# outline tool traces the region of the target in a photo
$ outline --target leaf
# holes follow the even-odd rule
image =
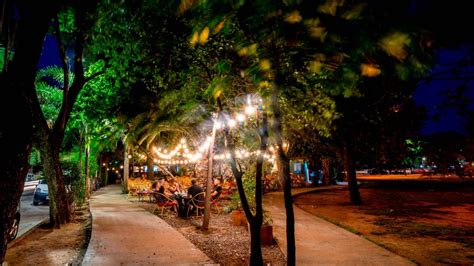
[[[298,23],[302,20],[302,16],[300,14],[298,10],[296,10],[290,13],[285,17],[285,21],[291,24]]]
[[[337,11],[337,7],[342,6],[343,0],[327,0],[325,4],[321,5],[318,7],[318,11],[322,13],[327,14],[334,16],[335,16]]]
[[[375,77],[379,75],[380,75],[381,71],[378,67],[377,65],[373,64],[361,64],[361,74],[362,76]]]
[[[215,34],[221,31],[225,24],[225,20],[223,20],[213,29],[213,33]]]
[[[209,28],[207,27],[205,27],[199,36],[199,43],[202,45],[206,43],[208,39],[209,35]]]
[[[345,11],[341,16],[343,18],[347,20],[349,20],[360,19],[362,11],[365,9],[366,5],[367,4],[359,4],[350,10]]]
[[[387,36],[380,40],[379,45],[387,54],[396,58],[401,61],[402,60],[406,58],[408,54],[408,51],[406,50],[407,46],[411,43],[411,40],[408,34],[403,33],[399,32],[395,32]]]
[[[309,64],[308,68],[311,72],[316,73],[320,73],[323,65],[320,61],[311,61]]]
[[[263,59],[259,62],[259,66],[260,70],[265,71],[267,71],[271,69],[271,64],[269,60],[267,59]]]
[[[199,36],[198,32],[194,32],[190,40],[191,47],[192,46],[193,46],[198,42]]]

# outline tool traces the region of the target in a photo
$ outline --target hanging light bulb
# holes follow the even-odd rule
[[[231,128],[235,127],[237,124],[237,123],[234,119],[230,119],[228,122],[228,126]]]
[[[253,106],[249,105],[247,107],[246,105],[245,112],[248,116],[249,115],[253,114],[256,110],[257,109]]]
[[[236,117],[236,118],[239,122],[243,122],[245,120],[245,116],[242,114],[238,113]]]

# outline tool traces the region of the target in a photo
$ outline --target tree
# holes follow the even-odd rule
[[[91,26],[91,22],[90,17],[87,17],[94,8],[94,4],[90,2],[81,4],[73,2],[74,14],[74,24],[75,28],[74,33],[74,79],[70,85],[69,80],[69,68],[65,50],[62,41],[59,20],[55,19],[55,32],[62,61],[63,81],[60,85],[63,92],[61,108],[52,126],[48,125],[35,90],[31,91],[28,96],[32,103],[33,118],[35,133],[35,140],[39,148],[46,178],[48,182],[50,203],[50,224],[58,228],[63,224],[69,222],[70,218],[70,208],[63,174],[59,159],[59,155],[65,132],[68,121],[71,115],[72,109],[80,92],[86,83],[99,73],[95,73],[87,78],[84,74],[83,57],[84,47],[86,40],[86,33]]]
[[[3,153],[3,159],[0,169],[0,189],[5,192],[0,196],[0,212],[2,223],[1,231],[2,241],[0,248],[0,262],[4,261],[6,250],[9,230],[22,192],[27,169],[33,131],[30,103],[28,96],[34,88],[34,83],[36,72],[36,68],[50,20],[58,12],[59,6],[58,1],[49,1],[46,9],[43,2],[32,1],[24,2],[2,1],[2,19],[0,27],[1,41],[0,49],[5,52],[1,60],[3,67],[0,77],[1,96],[0,109],[1,120],[0,133],[0,146]]]

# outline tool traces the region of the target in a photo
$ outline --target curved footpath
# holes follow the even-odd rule
[[[211,260],[182,235],[163,220],[128,201],[121,192],[119,185],[109,185],[94,194],[90,201],[90,208],[92,215],[92,235],[82,265],[196,265],[213,264]]]
[[[324,220],[308,213],[294,205],[295,223],[296,259],[296,265],[387,265],[414,265],[409,261],[363,238]],[[287,246],[286,241],[286,217],[283,196],[283,192],[268,193],[264,197],[264,209],[270,211],[274,226],[274,234],[283,253],[286,253]],[[303,189],[292,189],[292,196],[313,190],[316,188],[309,189],[305,188]]]

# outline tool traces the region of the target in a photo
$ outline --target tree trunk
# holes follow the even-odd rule
[[[49,22],[58,9],[58,3],[51,0],[45,10],[43,1],[27,1],[18,3],[22,7],[15,10],[19,13],[16,19],[18,25],[14,47],[15,53],[12,61],[9,65],[8,72],[0,73],[0,149],[2,153],[2,162],[0,166],[0,212],[2,224],[1,228],[2,242],[0,248],[0,264],[4,262],[7,246],[8,234],[23,190],[26,174],[28,170],[28,160],[30,152],[32,136],[32,121],[30,105],[28,96],[33,88],[39,58],[42,48],[45,35],[49,26]],[[13,14],[13,10],[9,9],[6,13]],[[7,21],[12,17],[5,17]]]
[[[251,241],[250,258],[250,265],[263,265],[263,259],[261,249],[261,238],[260,234],[263,218],[262,194],[263,154],[265,153],[268,136],[268,129],[267,114],[265,110],[263,113],[263,120],[261,128],[259,131],[260,139],[260,152],[257,158],[256,167],[256,177],[255,200],[256,208],[255,215],[253,215],[250,209],[249,203],[247,200],[243,186],[242,178],[243,174],[242,170],[237,167],[235,148],[232,142],[228,127],[224,127],[225,143],[226,147],[229,149],[231,158],[230,161],[232,172],[235,178],[242,207],[244,211],[247,220],[250,226]],[[223,109],[220,98],[218,97],[219,113],[222,113]]]
[[[214,124],[212,129],[210,147],[209,145],[208,168],[206,187],[205,207],[204,211],[203,224],[201,228],[203,231],[207,231],[209,226],[210,215],[211,205],[211,189],[213,173],[213,163],[214,149],[214,145],[216,133],[216,128],[215,124]]]
[[[86,186],[85,190],[85,194],[86,198],[89,198],[90,196],[90,170],[89,166],[90,148],[90,141],[87,137],[87,139],[85,147],[85,160],[84,164],[85,180],[85,186]]]
[[[323,173],[322,184],[324,186],[328,186],[330,182],[330,162],[329,158],[325,158],[327,157],[321,159]]]
[[[78,168],[80,171],[80,175],[81,179],[82,177],[85,172],[83,172],[83,149],[85,148],[84,141],[84,137],[81,131],[79,138],[78,148],[79,150],[78,159]]]
[[[69,201],[60,163],[59,154],[59,150],[51,140],[48,142],[41,142],[39,147],[46,180],[48,184],[48,192],[50,212],[50,224],[56,228],[60,228],[61,225],[69,222],[70,218]]]
[[[128,193],[128,183],[130,168],[129,160],[128,155],[127,149],[125,147],[124,158],[123,173],[123,177],[124,185],[123,183],[124,188],[125,189],[123,189],[125,193]]]
[[[147,168],[147,179],[149,180],[153,180],[154,178],[154,174],[153,167],[154,163],[153,159],[151,155],[153,151],[152,151],[151,147],[150,150],[147,154],[147,160],[146,158]]]
[[[98,187],[97,186],[98,180],[102,179],[103,171],[105,171],[105,163],[103,159],[103,155],[104,154],[100,153],[99,158],[99,170],[98,175],[95,177],[94,184],[95,182],[94,186],[96,190],[100,188]]]
[[[104,162],[105,163],[104,170],[104,174],[103,172],[104,178],[102,179],[101,186],[103,187],[107,185],[108,183],[108,178],[110,169],[109,168],[109,159],[107,155]]]
[[[295,229],[293,204],[291,192],[291,177],[290,172],[289,159],[286,154],[282,149],[283,145],[282,114],[281,108],[279,102],[279,86],[285,83],[285,77],[279,72],[277,72],[276,80],[272,87],[271,106],[274,116],[273,130],[275,135],[276,142],[278,147],[277,152],[277,162],[280,178],[283,182],[284,197],[286,214],[286,222],[287,252],[287,264],[290,266],[294,266],[296,263]],[[277,64],[276,69],[279,69],[277,60]]]
[[[352,154],[351,150],[350,145],[347,141],[344,146],[344,167],[346,172],[346,176],[348,180],[349,191],[350,195],[350,200],[352,204],[356,205],[360,205],[362,202],[357,182],[356,174],[356,170],[352,160]]]
[[[291,178],[290,173],[289,160],[287,156],[281,151],[279,151],[278,169],[280,170],[280,177],[282,181],[283,179],[284,198],[286,214],[286,223],[287,231],[286,229],[287,245],[287,261],[288,265],[296,265],[296,259],[295,230],[294,217],[293,202],[291,192]]]
[[[250,238],[251,241],[250,246],[250,265],[263,265],[263,258],[261,248],[261,230],[262,222],[258,223],[254,222],[249,222],[249,226]]]

